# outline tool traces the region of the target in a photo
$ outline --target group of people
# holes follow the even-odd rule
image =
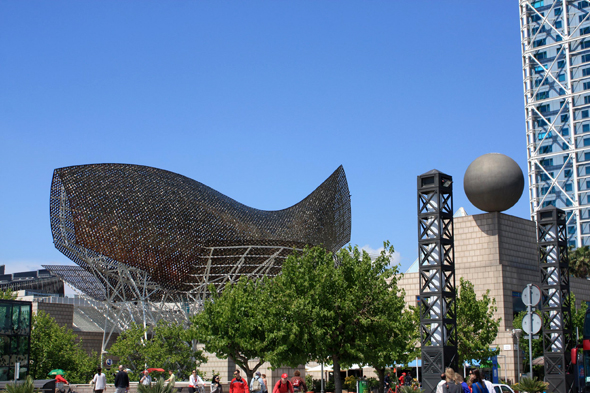
[[[269,385],[265,374],[261,374],[260,372],[256,372],[249,384],[242,378],[239,369],[234,372],[234,378],[231,380],[229,388],[229,393],[269,393],[267,386]],[[296,393],[307,392],[307,386],[299,371],[295,370],[293,378],[289,379],[288,374],[284,373],[281,375],[281,379],[275,384],[272,393]]]
[[[444,374],[441,374],[441,381],[438,383],[436,393],[495,393],[491,382],[483,378],[479,369],[475,369],[471,371],[467,382],[465,381],[462,375],[456,372],[451,368],[446,368]]]
[[[472,370],[467,381],[465,381],[462,375],[454,371],[453,368],[446,368],[445,373],[441,374],[441,380],[437,386],[436,393],[495,393],[491,382],[483,378],[479,369]],[[395,391],[397,392],[400,386],[408,385],[412,385],[412,376],[410,372],[402,373],[399,379]],[[393,392],[393,386],[390,372],[388,373],[384,380],[385,390],[387,392]]]

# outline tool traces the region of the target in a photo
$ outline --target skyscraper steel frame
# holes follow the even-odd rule
[[[585,92],[590,93],[590,67],[590,45],[590,5],[588,1],[548,0],[519,0],[524,96],[526,124],[530,207],[531,219],[536,220],[538,211],[544,207],[551,205],[561,208],[567,213],[567,231],[569,244],[579,246],[590,244],[590,211],[588,203],[590,192],[590,154],[590,133],[590,98]]]

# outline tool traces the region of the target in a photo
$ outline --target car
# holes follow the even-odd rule
[[[505,384],[493,384],[494,392],[492,393],[515,393],[513,389],[509,386]]]

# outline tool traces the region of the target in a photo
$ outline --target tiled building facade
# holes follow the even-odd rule
[[[517,366],[516,340],[512,333],[513,315],[525,309],[519,296],[528,283],[540,285],[540,274],[535,222],[501,213],[486,213],[472,216],[454,217],[455,262],[456,284],[458,289],[461,276],[473,283],[479,299],[488,289],[490,297],[496,300],[497,312],[495,316],[501,318],[498,336],[493,345],[500,349],[499,363],[501,367],[499,374],[500,378],[515,381]],[[405,299],[408,304],[416,304],[419,294],[418,273],[411,270],[400,280],[400,285],[405,291]],[[571,291],[576,295],[576,301],[578,305],[583,301],[590,301],[590,281],[571,277],[570,282]],[[526,341],[521,339],[521,348],[528,348]],[[520,373],[524,371],[521,364]]]

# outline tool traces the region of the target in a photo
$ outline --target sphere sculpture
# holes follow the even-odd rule
[[[470,202],[479,209],[488,212],[499,212],[507,210],[516,204],[520,198],[522,194],[524,186],[524,179],[522,171],[518,164],[512,159],[505,155],[497,153],[490,153],[479,157],[472,162],[467,169],[464,178],[464,190]]]

